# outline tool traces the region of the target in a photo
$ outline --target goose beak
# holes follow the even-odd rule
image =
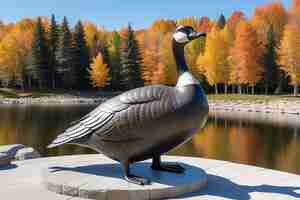
[[[189,35],[189,39],[192,40],[202,37],[206,37],[206,33],[194,32]]]

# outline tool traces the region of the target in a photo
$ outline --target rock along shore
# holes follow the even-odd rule
[[[274,100],[270,101],[262,100],[253,101],[237,100],[233,101],[225,100],[227,101],[221,100],[216,100],[214,101],[209,101],[210,109],[212,111],[225,111],[232,112],[230,111],[247,112],[267,113],[276,114],[287,114],[300,115],[300,101],[298,100]]]
[[[64,105],[73,104],[97,104],[102,102],[105,101],[106,97],[82,97],[70,96],[66,96],[61,95],[61,96],[42,97],[34,98],[30,97],[18,98],[0,98],[0,105],[43,105],[60,104]]]

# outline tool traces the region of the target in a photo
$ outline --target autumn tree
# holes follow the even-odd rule
[[[88,72],[87,70],[89,65],[89,52],[86,41],[85,37],[84,28],[80,20],[75,26],[74,37],[73,53],[72,57],[73,61],[73,66],[75,73],[77,84],[77,88],[80,89],[86,89],[89,87]]]
[[[210,85],[214,85],[215,89],[215,93],[218,94],[218,84],[227,84],[229,80],[228,53],[229,55],[229,46],[225,40],[224,36],[223,36],[221,31],[218,30],[220,29],[216,27],[215,26],[207,36],[206,43],[206,50],[204,54],[199,56],[197,63],[203,70],[204,73]]]
[[[56,15],[52,15],[51,18],[51,23],[49,27],[48,34],[48,38],[49,56],[49,68],[51,76],[52,88],[53,90],[56,86],[57,78],[57,68],[58,62],[56,58],[56,52],[58,47],[59,37],[59,27],[56,21],[55,16]]]
[[[251,23],[255,29],[256,29],[259,41],[263,43],[265,45],[267,42],[267,36],[270,29],[272,27],[274,34],[275,41],[278,43],[281,39],[283,33],[284,27],[287,22],[287,13],[283,5],[279,2],[274,2],[265,5],[259,6],[255,9],[253,16],[251,19]]]
[[[6,25],[9,26],[5,28],[7,32],[3,38],[0,43],[0,75],[2,80],[2,84],[6,86],[15,86],[17,85],[24,89],[26,81],[26,66],[28,65],[28,61],[29,53],[32,47],[33,33],[35,26],[35,21],[27,18],[25,18],[14,24]]]
[[[153,74],[157,69],[160,58],[159,55],[159,50],[161,43],[161,41],[163,36],[152,30],[154,29],[151,29],[146,32],[145,33],[144,37],[144,41],[142,45],[142,66],[143,68],[142,73],[142,77],[146,86],[152,84],[152,81],[154,76]]]
[[[294,17],[298,17],[296,18],[300,17],[300,0],[292,0],[291,7],[289,9],[289,13]]]
[[[140,52],[138,44],[135,38],[134,32],[131,26],[132,25],[128,25],[128,28],[127,28],[123,38],[123,45],[121,49],[121,83],[124,89],[128,90],[131,89],[143,86],[144,84],[141,75],[141,63]]]
[[[260,60],[262,54],[260,45],[255,30],[250,23],[245,21],[241,21],[237,27],[236,38],[232,49],[231,54],[233,64],[232,75],[231,73],[232,82],[238,82],[240,90],[241,93],[241,85],[248,85],[252,87],[252,94],[254,94],[254,88],[256,84],[262,77],[263,70],[263,66],[261,65]]]
[[[108,84],[109,84],[110,77],[109,74],[109,69],[107,64],[103,62],[103,58],[100,52],[93,60],[93,61],[90,66],[90,69],[88,70],[89,74],[89,77],[92,83],[93,87],[102,88],[103,88]]]
[[[258,37],[259,42],[262,44],[263,50],[263,51],[267,51],[268,50],[263,47],[267,47],[269,30],[272,28],[273,29],[274,41],[275,46],[279,46],[279,43],[282,37],[283,31],[288,18],[286,11],[281,2],[274,2],[259,6],[256,8],[252,18],[251,19],[251,23],[256,30]],[[277,71],[278,81],[277,86],[275,90],[275,93],[280,93],[284,84],[286,75],[280,70]]]
[[[279,53],[280,57],[279,58],[279,63],[281,66],[282,70],[284,70],[289,76],[291,81],[294,86],[294,95],[296,96],[298,93],[298,88],[300,81],[300,26],[296,20],[292,20],[286,25],[282,41],[281,42],[278,53]]]
[[[166,74],[166,68],[163,63],[159,62],[157,66],[155,71],[153,73],[152,84],[166,84],[167,80],[166,79],[167,77],[166,76],[167,72]]]
[[[98,27],[94,24],[91,22],[84,22],[84,30],[86,41],[88,47],[90,52],[89,53],[92,59],[98,55],[99,51],[99,46],[100,40],[98,31]]]
[[[245,16],[243,12],[239,11],[234,11],[232,15],[229,17],[227,21],[227,25],[229,29],[232,33],[235,33],[236,29],[236,28],[238,24],[241,20],[245,20]]]
[[[209,18],[206,16],[202,17],[199,20],[198,28],[196,30],[200,32],[204,32],[207,33],[211,30],[212,26],[212,23],[211,23]]]

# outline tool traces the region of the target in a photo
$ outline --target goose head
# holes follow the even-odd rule
[[[196,39],[201,37],[205,37],[206,35],[206,33],[201,33],[197,32],[192,28],[194,27],[188,26],[181,26],[177,27],[173,35],[173,39],[177,44],[185,46],[184,45]]]

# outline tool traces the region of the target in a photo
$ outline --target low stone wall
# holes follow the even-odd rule
[[[79,97],[68,97],[60,96],[56,96],[54,97],[47,97],[33,98],[29,97],[23,98],[0,98],[0,106],[1,104],[10,105],[16,105],[20,104],[24,105],[39,104],[95,104],[103,102],[106,98],[100,97],[91,98]]]
[[[288,100],[284,100],[262,101],[225,101],[220,100],[216,101],[210,101],[209,103],[211,112],[212,111],[220,110],[225,111],[232,111],[249,112],[270,113],[276,113],[287,114],[300,115],[300,101],[296,100],[295,101],[291,100],[287,101]]]

